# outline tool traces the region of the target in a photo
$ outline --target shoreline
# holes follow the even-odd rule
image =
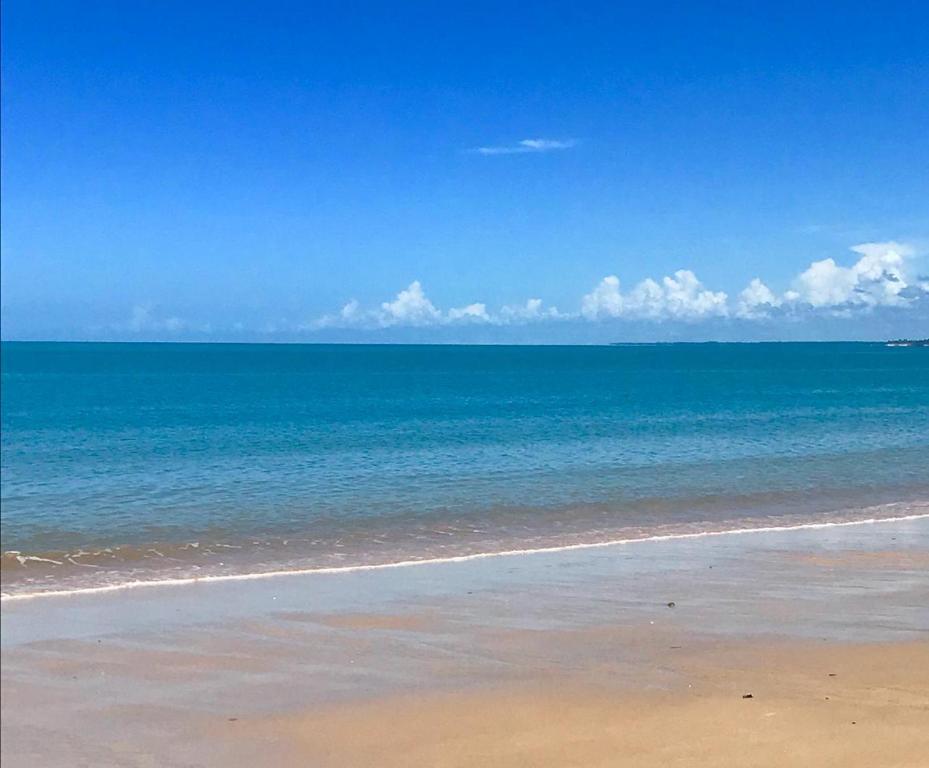
[[[31,592],[0,594],[0,603],[27,601],[43,598],[64,598],[120,592],[137,589],[148,589],[206,584],[251,581],[287,577],[341,574],[459,563],[496,558],[503,558],[599,549],[634,544],[696,539],[712,537],[772,533],[912,521],[929,518],[929,511],[905,515],[835,521],[800,523],[789,525],[763,526],[664,534],[520,549],[513,549],[436,557],[415,558],[388,562],[337,566],[324,566],[240,573],[131,581],[97,586],[42,590]],[[915,502],[917,507],[922,508],[929,502]]]
[[[247,768],[255,765],[352,767],[370,765],[502,766],[610,766],[625,761],[647,768],[669,765],[774,766],[812,764],[916,768],[928,745],[922,722],[929,707],[928,518],[817,526],[758,535],[717,535],[655,540],[647,547],[589,547],[528,557],[488,557],[425,567],[343,572],[324,579],[267,579],[172,590],[137,590],[78,600],[29,600],[3,605],[3,765],[60,768],[78,763],[139,767],[153,765]]]

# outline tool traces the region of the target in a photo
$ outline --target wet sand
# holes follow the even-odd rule
[[[362,573],[183,587],[5,603],[3,609],[3,766],[367,766],[371,765],[918,766],[929,750],[929,595],[929,519],[909,522],[682,541]]]
[[[775,647],[746,644],[682,654],[669,663],[678,680],[666,690],[631,689],[605,676],[596,682],[559,675],[529,683],[444,695],[408,695],[362,704],[343,705],[282,717],[232,722],[223,738],[276,743],[278,765],[385,766],[429,765],[434,766],[788,766],[924,766],[929,752],[929,644],[831,645],[825,648],[789,642]],[[584,652],[584,640],[578,640],[577,651]]]

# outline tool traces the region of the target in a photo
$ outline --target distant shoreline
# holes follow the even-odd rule
[[[686,346],[700,346],[717,345],[721,346],[830,345],[858,344],[863,345],[885,345],[898,343],[902,345],[929,346],[929,340],[843,339],[806,339],[721,340],[717,339],[693,340],[629,341],[574,343],[557,342],[553,343],[538,342],[418,341],[412,342],[390,341],[315,341],[293,340],[165,339],[14,339],[0,338],[0,345],[62,345],[185,346],[197,345],[201,346],[280,347],[292,346],[321,347],[480,347],[519,348],[528,347],[559,348]]]

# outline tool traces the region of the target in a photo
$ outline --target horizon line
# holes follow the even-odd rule
[[[787,339],[735,340],[675,340],[557,343],[535,342],[460,342],[448,341],[438,342],[418,341],[414,342],[380,341],[250,341],[183,339],[166,340],[162,339],[17,339],[0,339],[1,344],[102,344],[125,345],[215,345],[238,346],[372,346],[475,347],[600,347],[623,346],[692,345],[721,345],[740,344],[751,345],[774,344],[885,344],[895,342],[925,343],[928,339],[902,337],[892,338],[885,337],[877,339],[809,339],[803,340]]]

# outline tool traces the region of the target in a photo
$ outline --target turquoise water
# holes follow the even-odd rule
[[[777,523],[897,514],[929,498],[929,350],[869,344],[732,344],[577,347],[242,345],[3,343],[2,348],[2,522],[4,591],[20,591],[97,584],[130,579],[372,562],[596,541],[606,538]]]

